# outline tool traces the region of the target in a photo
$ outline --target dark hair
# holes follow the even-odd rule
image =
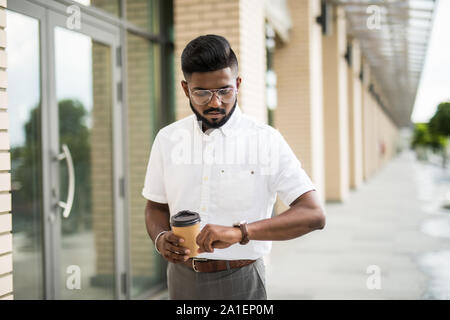
[[[203,35],[191,40],[184,49],[181,56],[182,71],[186,79],[194,72],[210,72],[230,67],[233,72],[237,73],[238,69],[238,62],[236,56],[229,43],[224,37],[216,35]]]

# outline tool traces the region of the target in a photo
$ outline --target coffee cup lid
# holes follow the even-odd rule
[[[187,210],[184,210],[179,212],[175,215],[171,217],[171,225],[175,227],[183,227],[192,225],[197,223],[201,221],[200,216],[198,213]]]

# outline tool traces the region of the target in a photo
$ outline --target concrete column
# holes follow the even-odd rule
[[[359,44],[357,40],[353,39],[351,43],[351,55],[352,59],[351,63],[348,67],[348,91],[349,137],[349,158],[350,180],[350,188],[357,188],[361,185],[363,173],[362,166],[363,165],[362,146],[362,85],[359,77],[361,68],[361,54]]]
[[[180,59],[182,51],[188,42],[198,36],[208,34],[215,34],[223,36],[229,41],[239,61],[240,74],[243,79],[239,95],[238,101],[243,112],[256,118],[263,122],[267,123],[267,110],[265,100],[265,74],[266,66],[265,33],[264,1],[256,0],[230,0],[226,1],[216,0],[174,0],[174,11],[176,78],[176,118],[180,119],[192,114],[187,100],[181,88],[180,83],[184,78],[181,69],[181,63]]]
[[[278,103],[274,115],[274,125],[282,134],[301,162],[303,167],[316,185],[320,199],[324,200],[323,120],[322,83],[322,40],[321,28],[316,21],[316,17],[320,15],[320,0],[288,0],[288,6],[292,21],[292,28],[289,35],[289,42],[285,44],[278,44],[274,54],[274,69],[277,75],[277,87]]]
[[[371,96],[368,89],[369,85],[370,74],[370,70],[369,66],[367,62],[363,60],[362,65],[363,78],[362,81],[362,141],[363,147],[362,146],[363,169],[363,178],[365,182],[370,176],[369,171],[369,167],[370,153],[369,155],[370,147],[369,133],[370,131],[370,113],[369,115],[371,100]]]
[[[376,129],[376,112],[377,104],[375,99],[371,94],[370,98],[369,121],[369,140],[368,144],[369,150],[369,176],[371,176],[375,173],[376,169],[376,164],[378,155],[377,152]]]
[[[347,68],[345,59],[346,45],[346,23],[343,8],[339,7],[333,7],[333,31],[332,35],[323,37],[323,51],[324,117],[325,141],[325,172],[326,200],[335,201],[342,201],[347,197],[349,190],[349,154],[348,129]]]

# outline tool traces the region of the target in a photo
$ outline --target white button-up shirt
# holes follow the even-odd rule
[[[244,220],[249,223],[271,217],[277,194],[285,204],[289,205],[302,194],[315,188],[310,179],[301,166],[300,162],[279,132],[270,126],[259,122],[247,116],[237,107],[227,123],[220,128],[203,132],[194,114],[165,127],[158,132],[152,147],[142,194],[145,198],[155,202],[168,204],[171,216],[183,210],[199,212],[201,219],[201,229],[207,224],[231,226],[235,223]],[[215,249],[213,253],[203,253],[198,256],[202,258],[225,260],[256,259],[270,253],[272,241],[258,241],[252,240],[246,245],[235,244],[226,249]]]

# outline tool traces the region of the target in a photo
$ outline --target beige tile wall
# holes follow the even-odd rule
[[[349,137],[349,158],[350,188],[356,189],[361,185],[363,176],[362,137],[362,86],[359,78],[361,66],[361,54],[359,44],[356,39],[351,40],[352,46],[352,64],[348,68],[347,72],[348,80],[348,93]]]
[[[240,69],[240,74],[243,79],[238,101],[243,112],[267,123],[267,112],[265,102],[265,43],[264,20],[264,6],[263,1],[257,0],[174,0],[174,8],[175,47],[176,97],[176,118],[180,119],[192,114],[188,101],[183,92],[180,82],[184,79],[181,70],[181,53],[189,41],[200,35],[211,34],[217,34],[226,37],[238,58]]]
[[[289,35],[291,40],[287,43],[278,43],[274,56],[274,69],[277,75],[278,104],[274,114],[274,125],[283,135],[301,162],[304,169],[313,181],[317,188],[321,199],[324,199],[323,127],[322,82],[322,42],[321,27],[314,21],[320,13],[320,0],[307,0],[303,1],[289,0],[288,5],[292,21],[292,28]],[[279,213],[286,208],[280,204],[277,209]]]
[[[5,50],[6,48],[6,35],[5,31],[6,25],[6,0],[0,0],[0,299],[13,299],[12,258],[12,234],[11,197],[10,163],[8,123],[7,94],[7,73],[6,75],[7,59]]]
[[[323,37],[323,44],[324,108],[325,150],[325,171],[326,199],[332,201],[344,201],[348,195],[349,189],[349,150],[348,119],[347,65],[344,57],[347,45],[346,40],[346,23],[343,8],[339,7],[333,7],[333,23],[332,27],[333,31],[331,35]]]
[[[364,181],[368,180],[372,176],[387,162],[396,155],[399,138],[399,130],[395,124],[377,102],[369,92],[369,85],[373,84],[377,93],[380,95],[381,99],[385,104],[387,101],[380,87],[377,83],[370,71],[370,67],[365,61],[363,62],[364,80],[362,86],[362,137],[363,177]]]

